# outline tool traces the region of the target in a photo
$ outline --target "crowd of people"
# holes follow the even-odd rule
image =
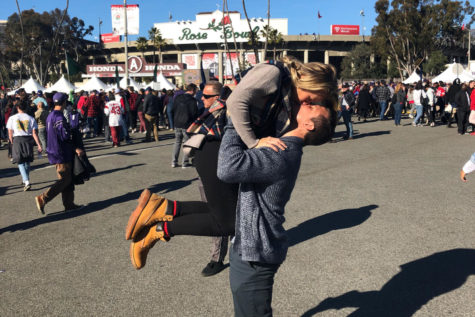
[[[13,96],[0,95],[0,139],[7,142],[11,161],[18,164],[25,191],[30,190],[29,165],[34,157],[33,145],[37,145],[38,153],[46,151],[50,163],[55,165],[58,179],[52,187],[35,198],[37,208],[43,215],[46,204],[61,192],[65,211],[76,210],[82,206],[74,204],[73,158],[86,155],[83,139],[103,137],[105,142],[114,147],[121,147],[121,142],[132,143],[132,133],[143,133],[142,142],[159,142],[159,129],[175,132],[175,143],[171,156],[171,168],[195,166],[200,178],[202,201],[173,201],[144,189],[127,223],[125,238],[130,241],[130,258],[134,268],[139,269],[145,266],[148,254],[158,241],[166,242],[177,235],[214,236],[212,260],[202,272],[207,277],[224,269],[223,260],[227,252],[228,238],[232,237],[230,250],[230,282],[236,316],[270,316],[274,276],[287,255],[288,241],[283,225],[285,204],[289,201],[299,171],[303,145],[322,145],[332,139],[338,119],[342,118],[347,130],[344,139],[353,139],[352,117],[365,121],[373,116],[383,120],[393,119],[395,126],[400,127],[403,113],[411,117],[413,126],[457,125],[459,134],[468,133],[470,112],[475,109],[475,82],[461,83],[458,79],[451,84],[423,82],[407,85],[382,81],[371,83],[344,83],[338,88],[334,66],[317,63],[303,63],[291,57],[284,57],[281,61],[261,63],[248,72],[233,90],[211,80],[199,88],[193,83],[175,91],[155,91],[149,88],[136,91],[131,87],[125,90],[118,88],[110,92],[99,91],[44,94],[40,91],[30,94],[18,89]],[[473,156],[461,172],[461,178],[475,170],[475,160]],[[475,136],[475,125],[469,131]]]
[[[445,125],[450,128],[456,123],[458,134],[463,135],[469,133],[475,136],[475,124],[469,122],[470,111],[475,110],[475,81],[461,83],[457,77],[452,83],[421,81],[412,84],[392,83],[387,84],[384,80],[368,83],[357,82],[351,83],[344,83],[340,88],[340,115],[343,119],[347,130],[345,139],[353,139],[352,114],[356,115],[357,120],[365,122],[369,118],[374,117],[384,120],[393,119],[395,126],[400,127],[402,115],[406,115],[412,119],[412,126],[418,127],[425,126],[434,127],[440,125]]]

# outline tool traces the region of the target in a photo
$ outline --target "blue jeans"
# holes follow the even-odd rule
[[[189,138],[188,133],[187,135],[186,129],[180,128],[176,128],[175,131],[175,141],[172,162],[174,164],[178,163],[178,159],[181,148],[182,143],[186,142]],[[183,164],[188,164],[189,160],[188,156],[184,155],[183,156]]]
[[[394,105],[393,103],[394,111],[394,120],[396,125],[400,125],[401,120],[402,108],[403,107],[402,103],[398,102],[397,101]]]
[[[234,312],[236,317],[253,316],[272,317],[272,308],[271,308],[274,277],[280,265],[281,264],[271,264],[256,262],[243,261],[239,255],[234,249],[234,245],[231,245],[229,254],[230,264],[230,270],[229,274],[231,291],[233,296]]]
[[[29,162],[24,162],[26,163],[19,163],[18,166],[20,172],[22,177],[23,183],[29,182],[29,178],[30,164]]]
[[[379,102],[381,111],[380,114],[380,120],[383,120],[384,118],[384,114],[386,110],[387,106],[387,102],[383,101],[381,102]]]
[[[99,125],[98,118],[96,117],[88,117],[87,120],[89,128],[89,133],[93,135],[93,136],[97,136],[99,132]]]
[[[351,113],[350,111],[342,110],[341,112],[342,118],[343,116],[344,123],[346,127],[347,131],[346,137],[351,138],[353,137],[353,128],[351,120]]]
[[[167,106],[167,107],[166,111],[169,123],[169,127],[170,129],[174,129],[173,114],[173,103],[174,102],[170,101]]]
[[[423,113],[423,106],[421,105],[417,105],[415,106],[417,115],[416,116],[413,122],[413,124],[417,124]]]

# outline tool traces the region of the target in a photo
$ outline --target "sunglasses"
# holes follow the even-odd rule
[[[202,98],[208,99],[214,97],[219,96],[219,94],[210,95],[206,94],[201,95],[204,97]]]

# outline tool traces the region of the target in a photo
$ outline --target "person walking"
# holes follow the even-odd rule
[[[58,179],[52,186],[43,193],[35,197],[36,207],[41,214],[45,214],[45,205],[61,193],[65,211],[77,210],[83,206],[74,204],[74,189],[72,165],[75,152],[79,157],[85,153],[80,145],[76,144],[74,139],[72,139],[70,126],[63,114],[67,99],[67,95],[63,93],[56,93],[53,97],[54,107],[52,112],[48,115],[47,122],[47,153],[50,164],[55,165]]]
[[[393,103],[394,113],[394,118],[395,126],[401,126],[401,122],[402,110],[405,102],[406,96],[406,92],[404,91],[404,87],[402,83],[398,83],[396,86],[395,91],[395,102]]]
[[[458,134],[463,136],[466,132],[468,123],[468,119],[470,112],[470,96],[468,90],[468,85],[465,83],[463,83],[460,89],[455,96],[455,102],[457,105],[457,120]]]
[[[370,93],[368,84],[364,84],[362,88],[360,89],[357,101],[358,121],[360,121],[362,117],[364,122],[368,121],[367,120],[369,110],[373,101]]]
[[[422,126],[422,124],[418,121],[421,119],[423,112],[423,98],[427,98],[427,96],[425,92],[422,87],[422,83],[419,81],[416,85],[416,86],[413,92],[413,96],[416,112],[416,116],[413,121],[412,125],[415,126]]]
[[[391,94],[391,92],[387,86],[386,87],[386,83],[383,79],[378,87],[376,87],[375,90],[376,101],[379,103],[380,113],[380,120],[384,120],[385,118],[385,114],[387,106],[388,100],[390,100]]]
[[[175,130],[175,140],[171,164],[172,168],[178,167],[178,160],[181,149],[183,143],[187,141],[189,137],[186,131],[192,122],[196,119],[198,111],[197,105],[197,101],[194,97],[197,91],[197,86],[194,84],[189,84],[186,88],[186,92],[177,96],[176,97],[173,102],[173,119]],[[187,154],[183,153],[182,168],[185,168],[193,166],[192,165]],[[214,96],[219,96],[219,92],[218,94]],[[213,96],[209,95],[208,98]]]
[[[456,98],[455,97],[460,90],[461,88],[461,83],[459,78],[456,78],[453,82],[453,84],[449,87],[447,91],[446,98],[447,103],[450,107],[447,116],[447,127],[450,128],[453,120],[457,114],[458,109],[457,111],[458,106],[456,102]]]
[[[99,121],[98,117],[102,112],[100,106],[101,101],[96,90],[92,90],[90,94],[85,103],[83,107],[86,118],[87,116],[87,121],[89,129],[89,136],[96,137],[99,133]]]
[[[37,134],[38,128],[35,119],[26,113],[27,107],[26,103],[16,103],[17,113],[14,115],[10,116],[7,122],[7,125],[9,140],[12,145],[12,162],[17,163],[22,179],[22,183],[24,186],[24,191],[27,191],[31,189],[30,178],[29,179],[30,164],[34,159],[33,145],[35,142],[38,147],[38,152],[41,153],[43,149],[42,148]]]
[[[160,101],[158,97],[154,94],[152,88],[148,87],[145,91],[145,96],[143,104],[143,110],[145,121],[146,127],[146,131],[145,142],[151,142],[151,136],[153,130],[153,135],[156,142],[160,141],[159,140],[158,129],[158,118],[160,111]]]
[[[49,113],[45,108],[45,105],[42,100],[37,103],[38,110],[35,113],[35,119],[37,123],[38,127],[38,134],[42,147],[42,149],[46,149],[47,147],[46,132],[46,120]]]
[[[352,123],[351,118],[352,113],[355,102],[355,98],[353,94],[349,89],[349,86],[346,82],[342,87],[342,95],[340,100],[340,104],[341,114],[343,118],[346,129],[346,135],[342,138],[348,140],[353,140],[353,127]]]
[[[108,118],[108,124],[110,128],[111,132],[113,147],[115,148],[120,146],[120,136],[121,122],[123,119],[124,107],[121,102],[120,93],[120,89],[115,89],[115,99],[110,101],[105,104],[104,112]]]

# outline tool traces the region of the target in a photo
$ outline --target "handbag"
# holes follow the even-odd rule
[[[469,118],[469,123],[474,124],[475,124],[475,110],[471,110]]]
[[[199,133],[197,134],[193,134],[187,141],[183,143],[183,153],[188,156],[190,157],[194,155],[194,153],[197,149],[199,150],[202,146],[205,140],[206,136],[207,135]]]

